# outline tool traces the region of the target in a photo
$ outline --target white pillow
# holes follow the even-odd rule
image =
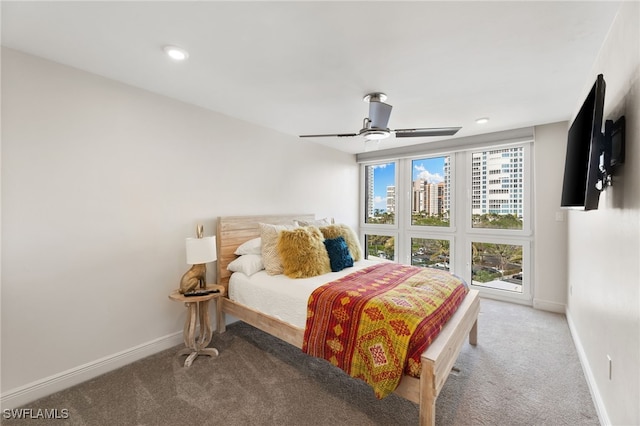
[[[239,257],[233,261],[228,264],[227,269],[233,272],[241,272],[248,276],[250,276],[264,269],[264,266],[261,255],[253,254],[246,254]]]
[[[239,246],[234,253],[235,254],[240,256],[250,254],[254,254],[261,255],[261,248],[262,242],[260,237],[258,237],[247,241]]]
[[[280,225],[260,223],[259,224],[262,242],[262,251],[263,261],[266,272],[270,275],[277,275],[282,274],[284,270],[277,248],[278,235],[280,231],[285,230],[293,229],[293,225]]]
[[[333,218],[321,218],[323,219],[318,219],[305,221],[301,220],[293,220],[293,224],[296,226],[301,226],[299,227],[308,226],[315,226],[317,227],[331,225],[333,222]]]

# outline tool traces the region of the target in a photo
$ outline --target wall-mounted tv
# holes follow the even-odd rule
[[[604,151],[605,138],[602,131],[605,90],[606,85],[602,74],[600,74],[571,125],[568,136],[561,205],[562,207],[586,210],[597,209],[602,182],[600,169],[601,163],[601,157]]]

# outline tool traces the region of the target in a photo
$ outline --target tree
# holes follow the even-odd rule
[[[486,250],[485,245],[484,243],[473,242],[472,245],[472,255],[473,263],[476,263],[482,265],[484,264],[484,258]]]
[[[394,259],[395,257],[395,238],[393,237],[389,237],[385,243],[384,247],[384,251],[387,257],[387,259]]]
[[[367,251],[368,255],[377,256],[381,255],[379,254],[383,252],[387,259],[394,259],[395,251],[395,246],[394,248],[395,241],[393,237],[381,235],[367,235],[366,244],[367,242]]]
[[[512,214],[487,213],[482,215],[473,215],[473,224],[474,228],[508,229],[522,229],[522,219],[517,216],[518,215]]]
[[[448,263],[449,262],[450,248],[450,240],[429,240],[433,242],[433,252],[431,256],[430,255],[430,260],[435,261],[443,260]]]
[[[367,223],[382,224],[393,224],[395,220],[395,214],[387,212],[380,209],[375,209],[373,217],[367,217]]]
[[[487,252],[492,255],[496,256],[499,262],[499,270],[504,271],[508,263],[522,263],[522,248],[523,247],[509,244],[487,244]]]
[[[434,226],[445,227],[449,226],[449,220],[442,215],[428,215],[424,212],[420,213],[412,213],[412,225],[429,226]]]
[[[500,277],[500,275],[499,274],[490,272],[486,270],[479,270],[474,273],[473,278],[476,281],[484,283],[493,281],[495,279]]]
[[[495,253],[499,256],[500,262],[500,270],[503,271],[505,270],[508,263],[522,263],[522,247],[514,245],[506,244],[495,244]]]

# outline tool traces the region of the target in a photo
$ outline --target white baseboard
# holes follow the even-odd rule
[[[566,309],[566,305],[560,303],[549,301],[533,298],[533,307],[536,309],[565,314]]]
[[[183,332],[177,332],[151,341],[117,353],[42,379],[8,391],[2,394],[0,398],[0,408],[5,409],[11,409],[23,406],[38,399],[70,387],[126,365],[143,358],[178,345],[183,342]]]
[[[567,307],[566,312],[566,316],[572,338],[578,354],[580,361],[595,407],[601,425],[606,426],[611,425],[607,412],[592,371],[588,362],[584,348],[576,331],[569,308]]]

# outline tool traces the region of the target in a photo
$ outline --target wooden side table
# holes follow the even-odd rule
[[[189,367],[198,355],[217,356],[219,351],[214,348],[207,348],[212,338],[212,331],[209,314],[209,303],[212,299],[216,299],[216,312],[219,321],[221,309],[222,296],[225,294],[225,288],[220,285],[208,285],[206,290],[218,290],[219,292],[201,296],[186,297],[177,290],[170,294],[169,298],[174,301],[183,302],[188,309],[183,335],[186,348],[181,350],[178,355],[187,355],[184,366]],[[197,323],[199,323],[199,336],[196,340],[196,333]]]

